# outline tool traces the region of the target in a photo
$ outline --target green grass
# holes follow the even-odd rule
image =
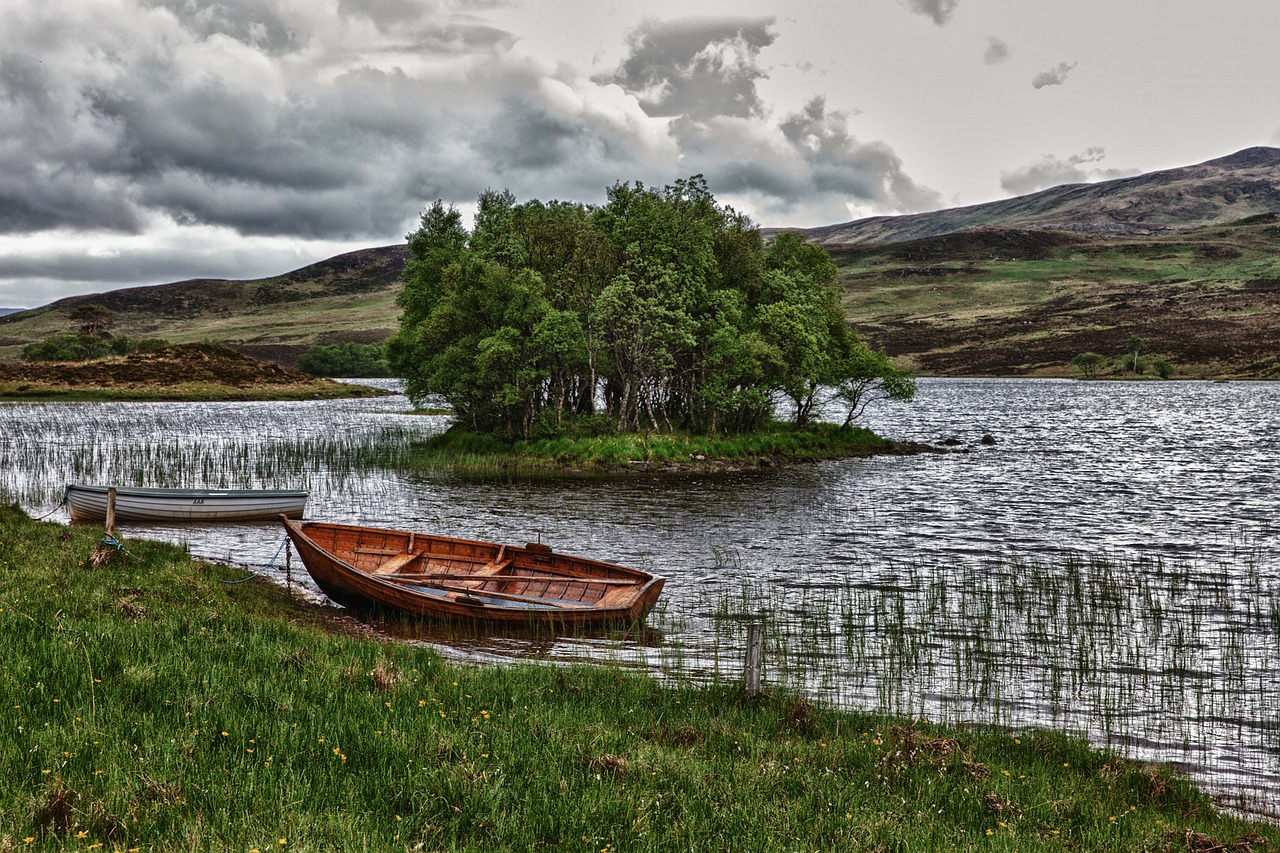
[[[614,668],[458,667],[428,649],[335,631],[318,609],[263,581],[229,585],[243,573],[193,562],[176,546],[130,541],[99,569],[85,565],[100,533],[34,522],[11,507],[0,511],[0,774],[0,849],[73,850],[882,850],[1112,850],[1203,849],[1252,837],[1280,843],[1276,828],[1221,815],[1190,784],[1160,769],[1129,762],[1054,733],[943,729],[923,722],[828,710],[786,693],[749,701],[732,685],[674,687]]]
[[[707,437],[680,433],[653,433],[564,437],[510,442],[453,428],[413,448],[402,465],[427,469],[443,469],[466,474],[605,474],[626,471],[703,471],[767,467],[779,463],[918,451],[919,447],[885,439],[862,427],[839,428],[823,422],[800,428],[776,421],[761,431],[745,435]]]

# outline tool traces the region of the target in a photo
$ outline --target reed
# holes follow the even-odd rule
[[[1229,781],[1202,776],[1212,792],[1244,808],[1277,815],[1280,802],[1265,781],[1276,773],[1272,745],[1280,740],[1279,693],[1272,675],[1280,666],[1276,621],[1280,608],[1280,589],[1246,552],[1239,563],[1214,565],[1065,553],[1058,559],[989,561],[969,566],[893,566],[874,581],[875,569],[822,587],[805,587],[781,596],[778,587],[747,583],[709,594],[699,606],[713,614],[715,650],[701,653],[704,660],[721,659],[742,642],[739,626],[747,620],[765,620],[769,639],[768,676],[775,685],[838,705],[961,723],[981,722],[1009,726],[1045,724],[1131,753],[1181,761],[1198,770],[1212,767],[1218,754],[1228,755],[1241,774]]]
[[[1217,813],[1204,794],[1166,771],[1118,759],[1061,734],[949,729],[911,719],[830,710],[782,690],[750,702],[731,684],[673,687],[617,667],[455,667],[421,645],[388,642],[339,629],[329,611],[307,606],[270,583],[223,584],[236,572],[193,562],[177,547],[135,540],[96,571],[83,563],[98,541],[93,531],[36,523],[11,507],[0,511],[0,695],[7,713],[0,731],[0,836],[6,849],[387,850],[921,849],[1128,850],[1280,840],[1276,828]]]

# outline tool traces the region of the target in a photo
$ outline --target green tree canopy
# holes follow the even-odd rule
[[[594,207],[562,202],[518,202],[510,192],[485,191],[478,200],[474,229],[468,234],[457,211],[439,200],[423,213],[419,229],[408,236],[411,259],[405,268],[400,331],[387,347],[391,365],[414,400],[442,396],[470,429],[515,437],[554,434],[589,423],[620,431],[684,430],[701,434],[756,430],[772,416],[775,399],[789,400],[797,424],[814,419],[824,404],[839,398],[850,420],[875,396],[910,398],[914,384],[859,340],[843,318],[835,268],[823,250],[790,233],[779,234],[768,246],[750,219],[716,202],[701,175],[659,189],[623,182],[610,188],[605,205]]]

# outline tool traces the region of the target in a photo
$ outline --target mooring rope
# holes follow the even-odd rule
[[[36,521],[41,521],[48,518],[63,508],[67,503],[66,497],[64,492],[63,500],[54,507],[54,508],[44,515],[33,519]]]
[[[219,579],[219,582],[226,584],[237,584],[246,582],[261,574],[273,566],[289,542],[289,538],[286,536],[275,554],[268,563],[261,568],[256,570],[244,578],[233,580],[229,580]]]

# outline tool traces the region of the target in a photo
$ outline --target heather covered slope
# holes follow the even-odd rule
[[[1143,356],[1168,360],[1180,376],[1280,378],[1280,214],[1268,214],[1161,238],[1107,238],[1038,231],[987,230],[887,245],[830,247],[845,288],[845,311],[866,339],[918,370],[931,375],[1072,375],[1071,358],[1089,351],[1111,358],[1123,354],[1132,335],[1141,338]]]
[[[1238,220],[1262,213],[1280,212],[1280,148],[1257,147],[1196,165],[1092,184],[1063,185],[1020,197],[983,204],[912,215],[874,217],[842,224],[800,230],[808,239],[828,246],[858,243],[892,243],[984,228],[1052,230],[1116,237],[1137,237],[1175,233]]]

